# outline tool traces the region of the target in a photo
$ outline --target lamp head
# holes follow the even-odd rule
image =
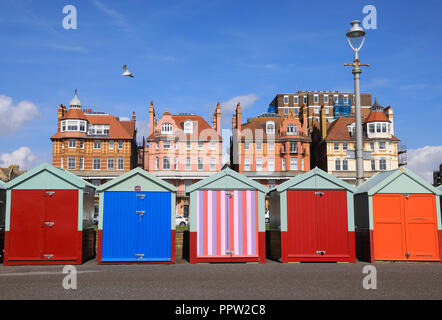
[[[349,30],[346,34],[349,44],[353,51],[358,52],[361,48],[363,44],[365,37],[366,32],[364,30],[361,26],[361,22],[357,20],[355,20],[350,23],[351,24],[351,28]]]

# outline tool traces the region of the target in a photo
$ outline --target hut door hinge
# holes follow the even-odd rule
[[[136,254],[134,255],[138,257],[138,260],[143,260],[144,254]]]
[[[317,252],[316,250],[316,254],[325,255],[326,253],[326,251],[322,251],[318,250]]]
[[[52,258],[54,255],[52,254],[44,254],[43,256],[48,259]]]
[[[226,251],[226,255],[228,255],[233,256],[234,252],[232,251]]]

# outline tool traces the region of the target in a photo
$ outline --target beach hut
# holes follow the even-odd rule
[[[4,264],[9,265],[71,264],[79,264],[95,256],[95,232],[93,223],[94,205],[94,186],[67,171],[48,164],[42,164],[9,182],[4,186],[6,190],[5,239]]]
[[[97,256],[99,264],[132,263],[175,263],[175,224],[176,202],[176,187],[139,168],[136,168],[98,187],[99,197],[98,249]]]
[[[4,188],[4,184],[1,180],[0,183],[0,263],[3,263],[4,249],[4,240],[5,222],[5,218],[6,198],[6,191]]]
[[[205,262],[256,262],[265,263],[265,196],[268,190],[266,187],[230,169],[227,168],[186,188],[186,192],[190,195],[190,263]]]
[[[380,260],[401,261],[440,261],[441,257],[442,239],[440,209],[438,204],[440,191],[406,168],[401,168],[396,170],[378,173],[368,180],[357,189],[355,197],[356,250],[358,259],[373,262]]]
[[[354,187],[343,181],[317,168],[297,176],[283,183],[270,191],[269,200],[270,227],[267,236],[268,257],[283,262],[314,261],[347,262],[355,262],[355,244],[353,199]]]

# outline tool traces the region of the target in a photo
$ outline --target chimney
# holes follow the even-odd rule
[[[156,123],[154,109],[153,101],[150,102],[149,113],[149,135],[151,135],[153,133],[155,124]]]
[[[305,134],[308,134],[308,130],[307,115],[307,107],[304,105],[302,105],[301,110],[300,108],[302,115],[302,119],[303,117],[302,123],[303,129]]]
[[[232,115],[232,130],[236,128],[236,120],[235,115]]]
[[[135,122],[136,120],[135,112],[133,112],[132,117],[132,121]]]
[[[216,109],[216,130],[219,135],[221,135],[221,111],[220,104],[218,101]]]
[[[60,132],[61,128],[61,120],[64,115],[63,105],[61,103],[58,109],[57,120],[58,118],[57,123],[58,121],[57,128],[57,132]]]
[[[327,126],[326,111],[326,107],[323,105],[321,108],[321,121],[320,125],[321,131],[321,140],[324,140],[326,136],[327,132]]]
[[[241,131],[241,107],[239,102],[238,102],[236,110],[236,126],[235,126],[238,132],[238,135]]]
[[[393,114],[393,110],[391,106],[388,106],[388,107],[384,109],[384,114],[385,112],[388,118],[391,123],[390,125],[391,127],[391,134],[394,135],[394,129]]]

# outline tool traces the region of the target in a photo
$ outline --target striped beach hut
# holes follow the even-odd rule
[[[186,191],[190,196],[190,263],[205,262],[256,262],[265,263],[265,196],[268,189],[264,186],[230,169],[227,168],[215,174],[188,187]]]

